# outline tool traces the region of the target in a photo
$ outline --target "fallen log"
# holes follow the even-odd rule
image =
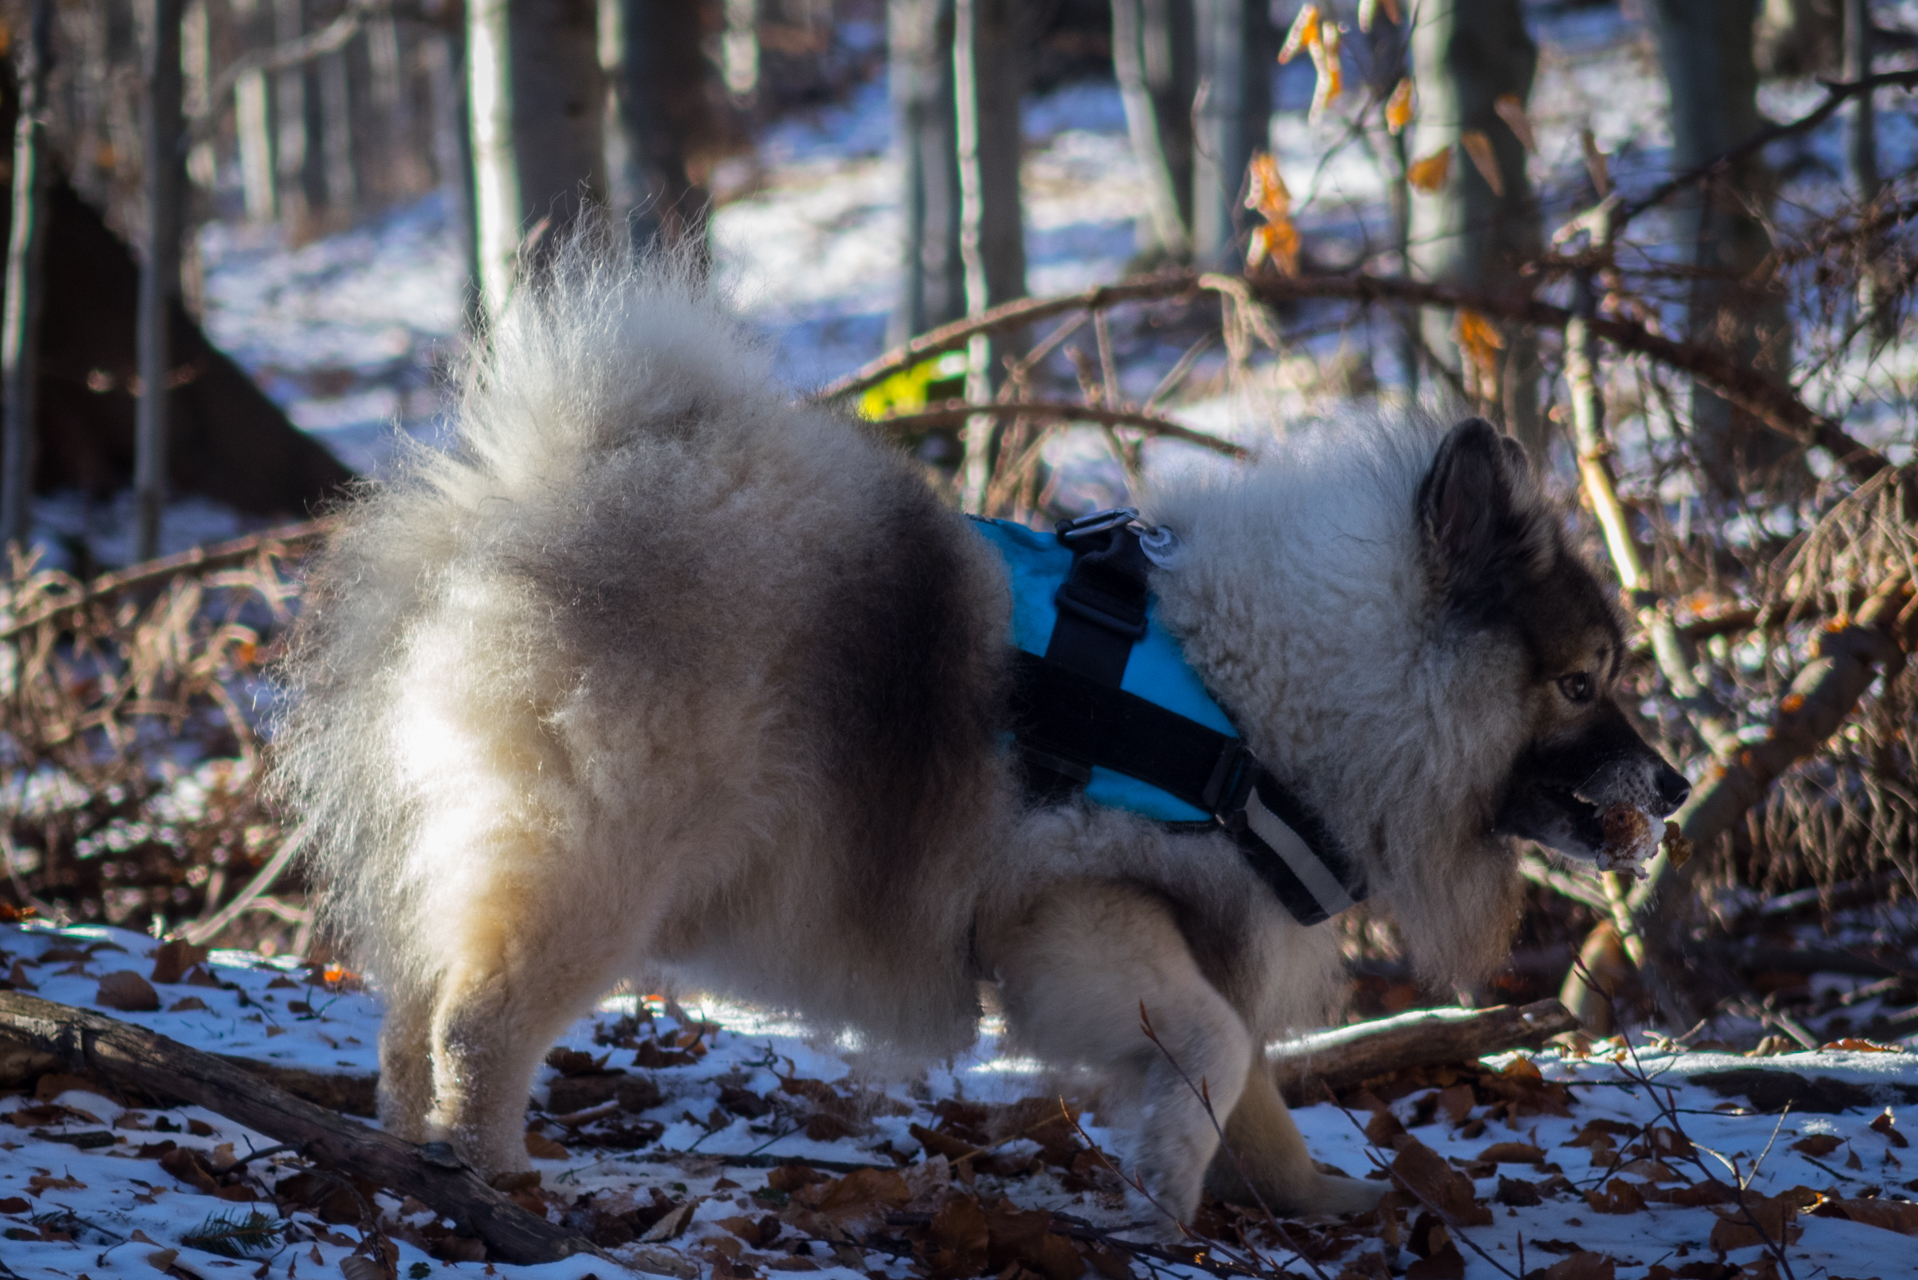
[[[13,992],[0,992],[0,1042],[11,1048],[58,1058],[64,1065],[124,1087],[187,1100],[297,1149],[308,1160],[368,1179],[402,1195],[413,1196],[439,1214],[470,1227],[500,1260],[518,1264],[550,1262],[582,1252],[603,1256],[590,1242],[524,1209],[468,1169],[430,1163],[415,1145],[342,1117],[272,1085],[236,1065],[153,1032],[94,1013]]]
[[[1553,1036],[1577,1029],[1577,1020],[1554,998],[1519,1006],[1498,1006],[1482,1009],[1432,1009],[1415,1011],[1287,1041],[1268,1053],[1268,1061],[1281,1088],[1291,1100],[1307,1096],[1307,1086],[1321,1084],[1335,1090],[1353,1087],[1366,1080],[1410,1067],[1474,1062],[1485,1055],[1518,1048],[1539,1049]]]
[[[351,1071],[325,1072],[233,1055],[210,1055],[255,1077],[272,1086],[331,1111],[372,1118],[376,1116],[377,1074]],[[74,1070],[71,1064],[60,1056],[22,1041],[9,1042],[0,1030],[0,1089],[22,1089],[49,1072]],[[142,1092],[163,1096],[164,1091],[143,1088]],[[104,1076],[98,1078],[103,1085],[111,1085],[112,1081]]]

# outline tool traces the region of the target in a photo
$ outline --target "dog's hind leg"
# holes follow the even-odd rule
[[[427,1118],[433,1102],[431,1035],[436,988],[429,984],[411,983],[391,986],[385,993],[386,1004],[379,1037],[378,1115],[384,1130],[408,1142],[421,1143],[429,1137]]]
[[[618,974],[627,936],[621,925],[618,895],[563,874],[570,851],[539,848],[529,833],[528,846],[510,859],[494,850],[495,865],[516,867],[513,874],[497,873],[489,886],[458,905],[458,923],[444,939],[446,967],[431,1021],[434,1106],[431,1125],[469,1166],[487,1176],[527,1167],[523,1122],[532,1075],[556,1038],[589,1010]]]
[[[1204,978],[1165,904],[1145,893],[1115,884],[1078,884],[1056,890],[988,944],[991,962],[1001,983],[1007,1018],[1021,1044],[1054,1061],[1083,1063],[1129,1075],[1142,1092],[1141,1127],[1134,1160],[1147,1193],[1162,1210],[1182,1222],[1190,1222],[1219,1139],[1205,1099],[1223,1116],[1237,1105],[1254,1040],[1227,1000]],[[1139,1022],[1142,1007],[1159,1044],[1145,1037]]]
[[[1256,1046],[1244,1089],[1225,1124],[1225,1146],[1214,1159],[1205,1184],[1219,1197],[1240,1203],[1264,1202],[1271,1209],[1298,1214],[1363,1212],[1373,1208],[1388,1185],[1322,1174],[1314,1167],[1301,1135],[1273,1081],[1262,1048]]]

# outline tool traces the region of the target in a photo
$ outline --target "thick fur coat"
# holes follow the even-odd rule
[[[796,406],[735,318],[669,265],[627,269],[577,246],[503,317],[465,389],[452,448],[410,452],[395,478],[355,500],[315,570],[285,673],[293,697],[276,740],[276,778],[324,897],[326,923],[386,992],[381,1115],[412,1141],[441,1137],[488,1173],[518,1166],[526,1082],[554,1037],[622,977],[666,981],[801,1011],[823,1028],[850,1026],[918,1052],[949,1051],[973,1038],[980,980],[997,981],[1012,1031],[1043,1058],[1100,1068],[1144,1095],[1134,1159],[1169,1211],[1189,1215],[1218,1145],[1208,1120],[1136,1024],[1142,999],[1178,1066],[1206,1081],[1253,1187],[1301,1211],[1363,1208],[1378,1189],[1317,1174],[1262,1067],[1262,1045],[1286,1027],[1319,1023],[1339,982],[1333,930],[1295,925],[1224,835],[1183,835],[1116,811],[1026,805],[1005,748],[1008,591],[995,554],[892,447],[828,410]],[[1520,766],[1585,734],[1561,673],[1616,675],[1618,625],[1518,458],[1488,433],[1412,419],[1350,422],[1220,479],[1148,495],[1145,516],[1177,531],[1180,557],[1153,577],[1164,620],[1259,755],[1323,814],[1433,975],[1469,980],[1498,960],[1515,916],[1514,843],[1498,824]],[[1249,1189],[1221,1160],[1211,1184],[1230,1194]],[[1655,768],[1612,764],[1642,792]]]

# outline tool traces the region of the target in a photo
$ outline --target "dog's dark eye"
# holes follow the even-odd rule
[[[1592,676],[1585,672],[1577,672],[1559,678],[1557,684],[1564,697],[1574,703],[1584,703],[1590,701],[1596,692]]]

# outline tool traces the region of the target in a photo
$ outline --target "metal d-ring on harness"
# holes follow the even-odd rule
[[[1338,845],[1317,815],[1264,768],[1242,740],[1120,687],[1135,648],[1146,640],[1151,623],[1148,578],[1152,563],[1140,541],[1163,536],[1136,524],[1137,511],[1127,508],[1096,513],[1057,525],[1057,541],[1072,553],[1071,569],[1053,597],[1057,617],[1042,654],[1015,646],[1014,732],[1029,790],[1044,799],[1063,800],[1087,785],[1097,767],[1138,780],[1209,816],[1209,821],[1167,823],[1186,830],[1224,829],[1290,913],[1303,924],[1317,924],[1367,896],[1363,874]]]

